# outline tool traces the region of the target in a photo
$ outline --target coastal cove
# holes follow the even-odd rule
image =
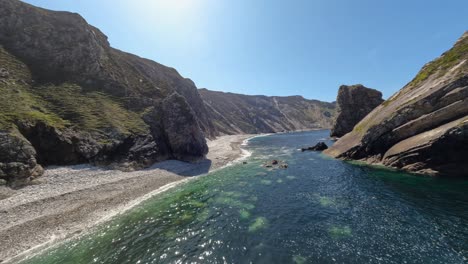
[[[6,261],[19,259],[26,255],[71,237],[75,237],[84,233],[98,224],[107,221],[112,217],[125,211],[154,195],[169,189],[182,182],[194,179],[193,176],[202,175],[229,165],[233,162],[250,154],[240,149],[240,145],[253,135],[221,136],[215,140],[208,140],[210,152],[204,161],[193,164],[172,160],[158,163],[148,169],[129,172],[125,172],[86,165],[51,167],[47,168],[45,175],[31,185],[17,190],[13,190],[0,186],[0,193],[3,197],[0,201],[0,214],[4,222],[0,229],[0,239],[6,243],[0,243],[0,260]]]
[[[466,263],[468,256],[468,205],[468,180],[418,176],[402,172],[357,165],[329,158],[319,152],[300,152],[298,148],[324,141],[330,146],[334,143],[328,140],[329,130],[312,131],[280,134],[253,138],[243,147],[252,154],[245,160],[246,164],[240,163],[213,171],[203,177],[198,177],[148,199],[131,209],[94,228],[90,232],[54,245],[20,263],[176,263],[180,262],[213,263],[344,263]],[[289,165],[287,169],[265,168],[262,164],[273,159],[284,161]]]

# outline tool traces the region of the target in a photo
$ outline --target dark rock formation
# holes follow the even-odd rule
[[[360,84],[350,86],[344,85],[340,86],[337,98],[337,114],[332,127],[330,136],[335,137],[340,137],[351,131],[358,122],[360,121],[369,113],[384,101],[382,98],[382,93],[376,90],[364,86]]]
[[[172,154],[176,159],[188,161],[195,161],[203,157],[208,153],[208,149],[204,135],[199,126],[195,114],[186,101],[185,98],[176,93],[174,93],[163,101],[162,105],[163,113],[163,118],[162,123],[170,146]]]
[[[266,168],[277,169],[286,169],[288,168],[288,164],[284,161],[282,161],[274,159],[274,160],[269,161],[265,162],[262,166]]]
[[[35,156],[36,156],[36,152],[33,146],[17,131],[12,131],[8,132],[0,132],[0,178],[9,181],[12,185],[20,184],[34,177],[39,176],[43,173],[43,168],[37,162]]]
[[[354,127],[353,131],[347,134],[325,152],[332,156],[344,159],[356,159],[366,161],[370,163],[377,163],[414,172],[432,175],[455,176],[468,177],[468,34],[467,31],[452,48],[433,61],[425,65],[412,81],[382,104],[375,109]]]
[[[224,134],[255,133],[271,133],[287,131],[304,130],[318,128],[330,128],[335,112],[335,104],[323,102],[315,100],[308,100],[300,96],[277,97],[259,96],[254,96],[220,92],[200,88],[199,92],[205,103],[211,119],[217,131]]]
[[[0,178],[13,182],[42,174],[41,165],[62,165],[88,162],[103,165],[110,165],[124,169],[142,168],[158,161],[171,158],[192,161],[204,158],[207,152],[205,137],[213,137],[218,134],[209,118],[209,113],[193,82],[179,75],[176,70],[110,47],[105,35],[77,14],[44,10],[16,0],[0,0],[0,93],[2,97],[0,105]]]
[[[306,148],[301,148],[301,150],[302,152],[307,151],[322,151],[329,148],[328,147],[324,142],[319,142],[314,146]]]

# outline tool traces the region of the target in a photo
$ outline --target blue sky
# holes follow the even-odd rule
[[[101,29],[108,37],[113,47],[145,57],[175,68],[185,77],[190,78],[201,88],[248,94],[283,95],[301,95],[307,98],[334,101],[339,85],[360,83],[382,91],[385,99],[409,82],[423,65],[451,47],[468,27],[468,1],[463,0],[297,0],[77,0],[28,0],[24,2],[55,10],[65,10],[79,13],[91,24]]]

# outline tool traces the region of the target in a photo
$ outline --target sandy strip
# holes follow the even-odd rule
[[[41,177],[38,184],[28,186],[19,190],[0,190],[0,194],[10,197],[0,200],[0,262],[5,261],[9,262],[24,254],[58,241],[75,236],[99,223],[108,219],[126,210],[157,193],[166,190],[192,178],[191,176],[202,175],[230,164],[249,154],[239,146],[252,135],[234,135],[232,136],[223,136],[207,142],[210,150],[206,160],[196,164],[185,163],[178,161],[166,161],[159,163],[148,169],[132,172],[123,172],[115,170],[108,170],[88,165],[81,165],[62,167],[51,167],[47,169],[45,175]]]

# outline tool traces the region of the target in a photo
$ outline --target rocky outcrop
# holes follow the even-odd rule
[[[199,92],[205,103],[210,117],[217,131],[224,134],[255,133],[267,133],[324,128],[330,128],[335,114],[335,104],[313,100],[309,100],[299,96],[278,97],[276,96],[271,97],[258,95],[254,96],[220,92],[200,88]]]
[[[377,163],[418,173],[447,176],[468,176],[468,45],[468,33],[465,33],[452,48],[433,61],[425,65],[413,80],[382,104],[375,109],[354,127],[353,131],[344,136],[325,152],[330,155],[338,158],[363,160],[369,163]]]
[[[37,163],[36,156],[36,152],[33,146],[20,134],[16,131],[12,131],[10,132],[0,132],[0,178],[8,181],[14,185],[18,183],[23,182],[35,177],[40,176],[43,172],[42,166]]]
[[[125,169],[134,169],[148,166],[157,161],[173,158],[189,161],[203,159],[207,152],[205,137],[215,137],[217,133],[195,85],[190,79],[182,78],[175,69],[112,48],[103,33],[89,24],[78,14],[41,9],[17,0],[0,0],[0,93],[2,97],[0,105],[0,178],[12,182],[30,178],[42,174],[41,165],[64,165],[90,162]]]
[[[331,137],[341,137],[352,130],[356,124],[360,121],[369,113],[384,101],[382,98],[382,93],[374,89],[368,88],[360,84],[348,86],[346,84],[339,87],[337,99],[337,113],[330,134]]]
[[[328,146],[323,142],[319,142],[314,146],[313,146],[305,148],[301,148],[301,150],[302,152],[307,151],[322,151],[328,149]]]
[[[174,158],[187,161],[195,161],[203,157],[208,153],[208,149],[204,135],[199,126],[194,112],[192,110],[186,101],[185,98],[176,93],[174,93],[163,101],[162,105],[163,115],[162,123],[165,131],[168,142],[171,147],[171,152]]]

